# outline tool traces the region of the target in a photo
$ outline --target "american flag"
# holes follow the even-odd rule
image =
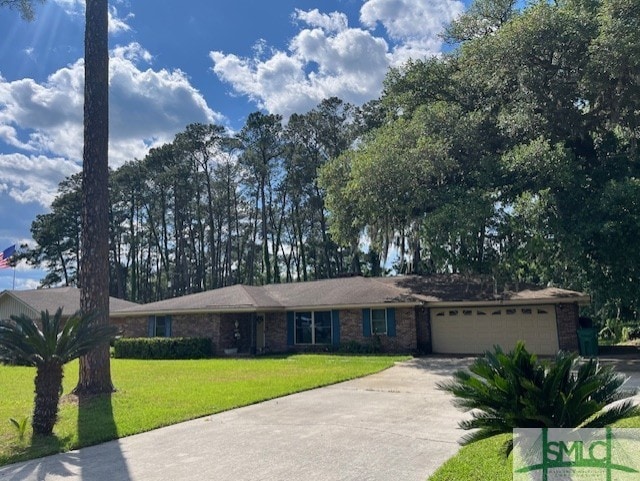
[[[8,268],[12,267],[9,264],[10,257],[13,255],[16,249],[15,245],[12,245],[0,253],[0,269]]]

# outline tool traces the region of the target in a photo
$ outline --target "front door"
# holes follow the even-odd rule
[[[263,353],[265,348],[265,317],[262,313],[256,316],[256,353]]]

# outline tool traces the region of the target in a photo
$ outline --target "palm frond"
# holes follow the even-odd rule
[[[581,428],[602,428],[622,419],[633,416],[640,415],[640,407],[636,406],[632,400],[629,400],[617,403],[612,406],[608,406],[591,417],[580,425]]]
[[[626,380],[609,367],[602,367],[594,359],[580,364],[576,353],[559,352],[552,362],[539,361],[535,355],[528,353],[523,343],[519,342],[513,351],[506,354],[498,347],[475,360],[468,369],[455,372],[450,381],[439,383],[438,387],[454,396],[454,405],[465,411],[471,411],[471,418],[459,423],[462,429],[475,431],[465,437],[463,442],[467,443],[504,433],[510,433],[515,428],[552,428],[601,427],[638,412],[629,401],[613,405],[610,404],[630,397],[620,389]]]
[[[63,329],[58,336],[58,345],[55,354],[66,363],[71,360],[86,354],[99,345],[109,341],[115,334],[116,330],[115,326],[95,324],[95,316],[83,316],[78,313],[76,313],[68,319]]]
[[[115,333],[115,327],[111,326],[97,325],[92,316],[81,316],[78,312],[66,320],[63,327],[62,309],[60,307],[53,316],[47,311],[43,311],[39,322],[42,327],[38,327],[38,322],[25,315],[11,316],[10,319],[0,320],[0,358],[13,362],[20,362],[35,366],[45,363],[56,358],[60,363],[64,364],[88,352],[100,344],[108,341]]]

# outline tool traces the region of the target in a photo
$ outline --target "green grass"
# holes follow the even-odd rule
[[[438,469],[428,480],[433,481],[513,481],[511,456],[506,460],[502,454],[502,445],[507,440],[509,435],[502,435],[476,442],[461,448],[459,452]]]
[[[461,448],[459,452],[444,464],[430,477],[428,481],[483,481],[487,480],[498,481],[512,481],[513,477],[512,471],[513,467],[511,455],[506,461],[501,453],[501,446],[510,435],[502,435],[476,442]],[[640,415],[616,422],[614,427],[635,428],[640,428]]]
[[[111,396],[95,398],[79,404],[76,398],[67,394],[74,388],[78,378],[78,361],[65,366],[64,392],[60,407],[59,420],[54,430],[54,436],[45,439],[33,438],[30,425],[22,441],[10,418],[20,421],[32,413],[34,368],[0,366],[0,465],[78,448],[242,406],[293,393],[335,383],[381,371],[407,357],[389,356],[292,355],[279,357],[243,359],[219,359],[184,361],[149,361],[112,359],[112,378],[118,391]]]

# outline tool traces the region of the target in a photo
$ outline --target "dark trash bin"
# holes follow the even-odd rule
[[[581,356],[593,357],[598,355],[598,333],[596,328],[581,328],[576,332],[578,333],[579,347],[579,352]]]

